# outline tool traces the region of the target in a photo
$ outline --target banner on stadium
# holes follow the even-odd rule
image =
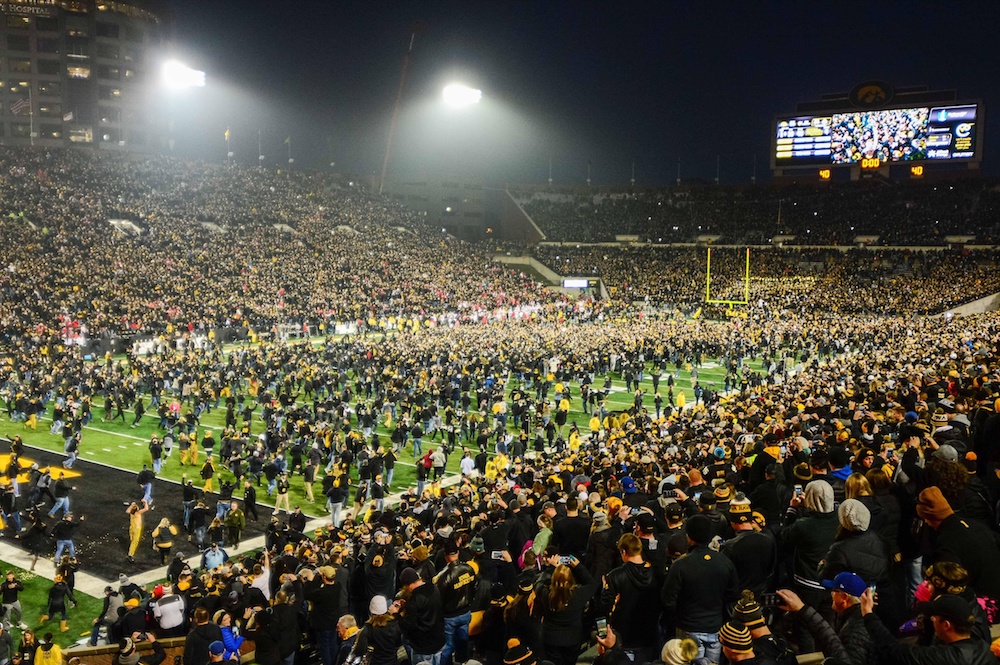
[[[24,16],[49,17],[54,17],[58,14],[55,0],[11,0],[13,1],[0,2],[0,13]]]

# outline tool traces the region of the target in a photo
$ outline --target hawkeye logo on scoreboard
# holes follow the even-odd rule
[[[891,101],[894,96],[894,90],[890,84],[880,81],[868,81],[854,87],[849,94],[849,100],[854,107],[865,108],[875,108],[883,106]]]

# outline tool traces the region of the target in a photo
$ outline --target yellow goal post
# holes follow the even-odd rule
[[[707,248],[706,280],[705,303],[728,305],[730,308],[735,305],[748,305],[750,292],[750,247],[746,248],[745,253],[745,266],[743,276],[743,286],[744,296],[743,300],[719,299],[712,298],[711,283],[711,262],[712,248]]]

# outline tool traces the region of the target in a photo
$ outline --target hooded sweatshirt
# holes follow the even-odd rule
[[[647,561],[640,564],[629,561],[607,573],[605,586],[600,595],[600,607],[603,615],[607,616],[619,634],[624,648],[632,649],[656,646],[657,636],[657,623],[660,607],[660,585],[652,567]]]

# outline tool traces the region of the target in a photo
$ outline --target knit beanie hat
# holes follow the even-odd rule
[[[736,603],[733,613],[734,620],[738,621],[747,627],[748,629],[757,627],[765,624],[762,608],[756,600],[752,591],[743,589],[742,596]]]
[[[925,489],[919,494],[916,509],[917,514],[923,519],[929,519],[940,521],[945,519],[954,513],[951,507],[937,486],[932,486]]]
[[[730,521],[736,523],[746,523],[752,520],[751,502],[742,492],[738,492],[731,502],[729,507]]]
[[[713,528],[711,520],[706,516],[698,514],[688,519],[686,526],[686,531],[689,538],[696,543],[701,544],[706,544],[712,539],[713,533]]]
[[[719,633],[719,640],[722,645],[738,653],[750,653],[753,649],[753,642],[749,631],[746,626],[741,623],[734,621],[730,621],[723,626]]]
[[[504,665],[532,665],[538,661],[529,647],[512,638],[508,643],[508,648],[503,658]]]
[[[688,637],[683,639],[672,639],[666,642],[661,651],[661,661],[666,665],[689,665],[697,657],[698,651],[698,646],[696,642]]]
[[[840,506],[838,512],[838,516],[841,527],[847,530],[855,532],[863,532],[868,530],[870,523],[871,515],[869,509],[862,503],[855,499],[847,499]]]

